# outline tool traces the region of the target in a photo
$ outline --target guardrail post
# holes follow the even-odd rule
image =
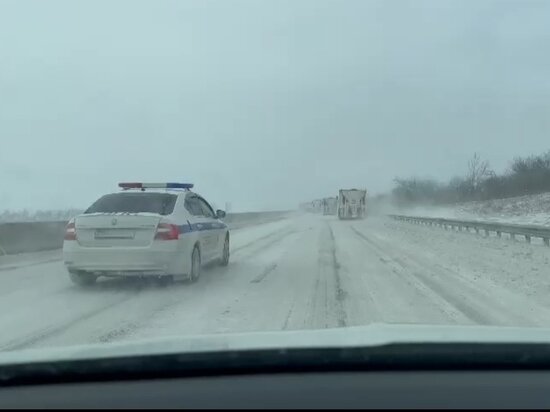
[[[514,233],[510,233],[510,238],[512,241],[516,241],[516,238]]]
[[[498,237],[501,238],[502,234],[502,232],[500,231],[498,231],[496,232]]]
[[[545,245],[548,246],[550,246],[550,239],[548,238],[544,238],[543,240]]]
[[[531,243],[531,236],[527,235],[525,235],[525,240],[526,238],[527,243]]]

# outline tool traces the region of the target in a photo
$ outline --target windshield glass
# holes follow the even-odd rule
[[[70,346],[97,345],[102,348],[160,339],[183,340],[198,336],[233,337],[252,346],[260,343],[249,335],[272,333],[277,346],[323,343],[311,331],[352,336],[352,328],[403,327],[403,339],[426,341],[425,328],[447,328],[457,332],[430,335],[433,340],[447,335],[481,340],[471,326],[493,329],[513,327],[527,330],[506,335],[528,340],[530,331],[550,328],[550,0],[0,0],[0,356],[33,348],[41,353]]]
[[[121,213],[119,212],[136,213],[145,212],[163,215],[172,214],[177,197],[178,196],[170,194],[150,193],[121,193],[105,195],[98,200],[84,212],[85,214],[98,213]]]

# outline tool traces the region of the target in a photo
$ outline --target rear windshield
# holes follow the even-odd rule
[[[114,213],[121,212],[136,213],[143,212],[154,213],[162,215],[168,215],[172,213],[174,208],[177,196],[172,194],[156,193],[147,193],[142,192],[138,193],[120,193],[105,195],[98,200],[84,212],[85,214],[96,213]]]

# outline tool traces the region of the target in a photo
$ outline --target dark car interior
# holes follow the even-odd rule
[[[550,408],[550,346],[545,344],[401,344],[373,348],[261,350],[254,351],[175,354],[10,365],[0,366],[0,408],[128,408],[415,408]]]

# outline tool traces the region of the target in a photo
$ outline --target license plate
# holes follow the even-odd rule
[[[131,230],[123,230],[119,229],[115,230],[109,229],[97,229],[95,232],[95,238],[98,239],[133,239],[135,235],[135,232]]]

